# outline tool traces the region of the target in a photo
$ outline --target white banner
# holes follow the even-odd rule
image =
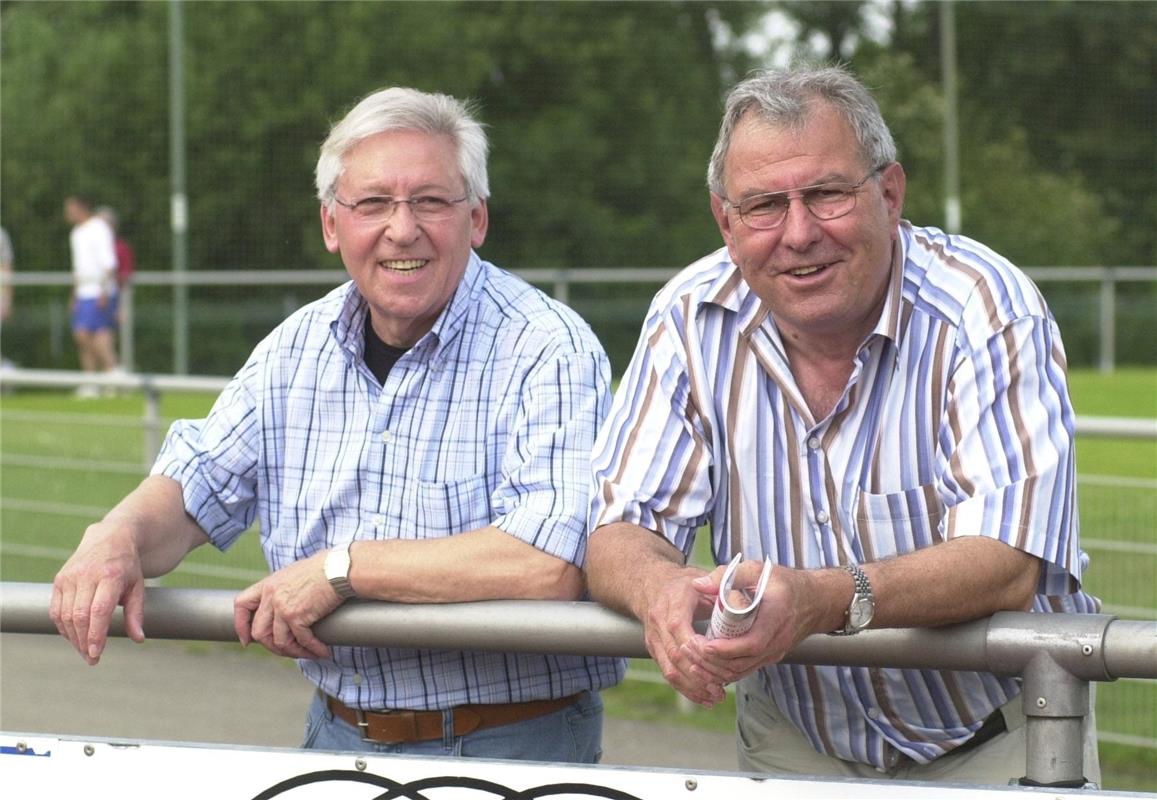
[[[1116,793],[1008,788],[976,789],[955,786],[877,781],[789,779],[687,771],[459,759],[323,753],[305,751],[66,738],[0,733],[0,796],[6,800],[82,798],[181,800],[372,800],[592,800],[739,800],[861,798],[868,800],[991,800],[1019,795],[1064,800],[1127,796]]]

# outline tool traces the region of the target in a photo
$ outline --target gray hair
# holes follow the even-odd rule
[[[876,102],[868,90],[844,68],[837,66],[755,71],[730,91],[726,99],[722,125],[708,166],[707,181],[710,192],[725,198],[724,164],[735,129],[749,111],[757,113],[762,120],[775,126],[799,130],[806,124],[817,103],[826,103],[846,119],[855,134],[865,166],[876,167],[895,161],[897,156],[895,143]]]
[[[482,125],[473,118],[471,106],[447,95],[422,92],[411,88],[392,87],[370,94],[353,107],[340,122],[334,125],[322,146],[316,169],[316,186],[319,200],[332,210],[337,183],[344,171],[343,159],[346,153],[364,139],[384,132],[408,130],[449,136],[456,146],[459,169],[472,206],[489,197],[487,166],[488,143]]]

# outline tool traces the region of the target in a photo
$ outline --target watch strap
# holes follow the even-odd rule
[[[350,556],[351,542],[332,548],[326,557],[324,571],[329,583],[341,599],[346,600],[357,598],[353,589],[349,579],[349,574],[352,564]]]
[[[852,610],[861,602],[866,601],[874,605],[874,596],[872,592],[870,583],[866,574],[858,564],[849,562],[841,568],[852,576],[854,583],[854,592],[853,597],[845,613],[845,623],[843,627],[831,632],[831,635],[844,636],[858,634],[863,628],[852,625]]]

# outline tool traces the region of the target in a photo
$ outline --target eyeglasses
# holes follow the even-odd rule
[[[765,230],[777,227],[784,222],[788,214],[792,197],[798,197],[812,215],[821,220],[832,220],[849,214],[856,206],[857,194],[866,182],[880,173],[889,164],[884,164],[875,168],[863,179],[857,183],[834,182],[799,188],[784,192],[774,192],[754,195],[736,202],[723,198],[727,207],[737,209],[740,217],[745,224],[754,229]]]
[[[405,199],[388,196],[368,196],[353,202],[344,201],[334,195],[335,202],[351,211],[356,219],[369,223],[384,223],[392,217],[398,205],[408,204],[416,220],[420,222],[435,222],[447,220],[453,216],[455,205],[469,199],[469,195],[457,198],[446,198],[434,195],[421,195]]]

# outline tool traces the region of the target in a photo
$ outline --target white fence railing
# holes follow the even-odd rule
[[[1030,267],[1023,270],[1037,283],[1060,282],[1090,283],[1098,287],[1098,366],[1101,371],[1112,371],[1116,362],[1117,295],[1120,283],[1157,283],[1157,266],[1124,266],[1120,267]],[[133,282],[140,286],[335,286],[349,278],[343,270],[236,270],[171,272],[167,271],[142,271],[134,275]],[[663,284],[678,270],[669,268],[617,267],[529,268],[514,271],[530,283],[550,286],[552,295],[563,302],[569,302],[571,287],[576,285],[607,284]],[[121,362],[131,369],[134,362],[134,320],[131,287],[123,298],[124,320],[121,330]],[[72,278],[68,272],[18,272],[12,275],[12,286],[71,286]],[[189,340],[185,331],[179,338]],[[187,321],[187,316],[178,315],[180,319]]]

